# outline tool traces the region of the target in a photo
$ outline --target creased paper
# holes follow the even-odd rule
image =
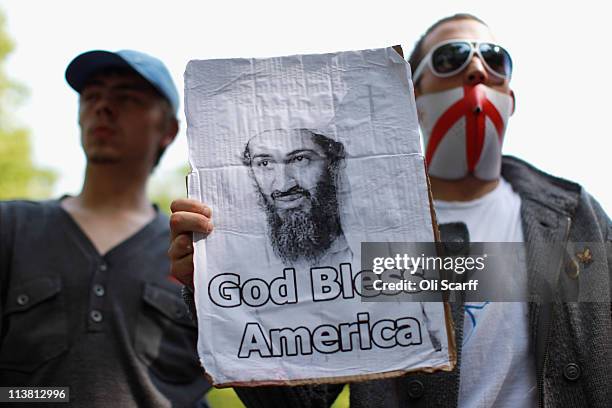
[[[198,350],[203,366],[216,385],[253,385],[343,381],[386,377],[416,370],[450,369],[452,365],[443,303],[362,302],[360,296],[360,243],[370,241],[421,242],[434,241],[428,193],[408,65],[392,48],[317,55],[303,55],[273,58],[190,61],[185,72],[186,117],[191,171],[188,180],[189,196],[212,207],[215,230],[206,240],[195,238],[195,289],[199,331]]]

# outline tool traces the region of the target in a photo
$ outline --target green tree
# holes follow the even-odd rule
[[[14,48],[14,44],[9,37],[5,30],[6,22],[4,14],[0,9],[0,199],[23,198],[41,198],[48,197],[51,193],[56,176],[52,171],[36,167],[31,158],[32,154],[29,131],[15,122],[12,116],[13,110],[23,99],[26,92],[24,87],[10,80],[7,76],[5,70],[5,60]]]

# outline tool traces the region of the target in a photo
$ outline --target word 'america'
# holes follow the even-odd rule
[[[374,347],[383,348],[404,347],[422,344],[421,326],[418,320],[412,317],[402,317],[394,320],[390,319],[384,319],[371,323],[369,312],[357,313],[357,321],[348,323],[340,323],[339,325],[323,324],[312,329],[302,326],[294,328],[278,328],[270,329],[266,335],[259,323],[253,322],[247,323],[244,330],[238,355],[239,358],[249,358],[254,352],[263,358],[303,355],[309,355],[315,352],[326,354],[351,351],[355,349],[368,350]]]

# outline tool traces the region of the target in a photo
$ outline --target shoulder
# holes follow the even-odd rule
[[[604,231],[612,229],[609,218],[598,202],[578,183],[551,175],[520,159],[510,156],[504,156],[502,163],[502,175],[511,185],[514,190],[518,193],[522,200],[529,200],[579,221],[587,225],[594,220]]]
[[[577,183],[558,177],[549,174],[522,160],[512,156],[504,156],[502,162],[502,177],[510,183],[514,191],[518,193],[522,200],[528,200],[537,202],[558,212],[568,215],[574,213],[579,204],[583,191],[582,187]]]
[[[0,201],[0,242],[5,247],[15,240],[18,236],[31,238],[43,233],[46,227],[54,222],[54,220],[61,220],[59,210],[59,200],[37,201],[15,200],[13,201]]]
[[[582,189],[580,185],[574,182],[549,174],[522,160],[512,156],[503,156],[502,167],[502,176],[512,185],[513,189],[523,195],[530,195],[536,197],[546,194],[558,194],[569,200],[577,199]]]
[[[24,212],[38,212],[45,211],[45,209],[59,205],[59,200],[46,200],[42,201],[24,200],[9,200],[7,201],[0,201],[0,207],[3,211]]]
[[[36,235],[46,223],[49,214],[51,214],[53,207],[58,205],[58,201],[40,201],[42,202],[19,200],[13,201],[0,201],[0,275],[3,275],[9,264],[16,244],[20,237],[26,237],[23,241],[30,245],[32,235]],[[0,276],[0,286],[3,285],[2,281],[2,276]]]
[[[20,200],[15,200],[11,201],[0,201],[0,225],[5,224],[8,222],[18,222],[22,220],[26,221],[40,218],[46,216],[59,206],[59,200],[36,201]]]

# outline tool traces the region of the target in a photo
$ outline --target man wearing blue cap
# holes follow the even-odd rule
[[[180,297],[180,286],[169,277],[169,263],[167,257],[168,220],[147,200],[146,185],[151,172],[178,131],[177,113],[179,96],[171,77],[161,61],[140,52],[124,50],[116,52],[92,51],[79,55],[67,66],[66,81],[80,94],[79,119],[82,146],[87,160],[83,187],[80,195],[43,202],[1,202],[0,210],[0,382],[3,386],[70,387],[69,398],[74,406],[192,406],[199,400],[209,386],[202,376],[195,349],[197,334]]]

